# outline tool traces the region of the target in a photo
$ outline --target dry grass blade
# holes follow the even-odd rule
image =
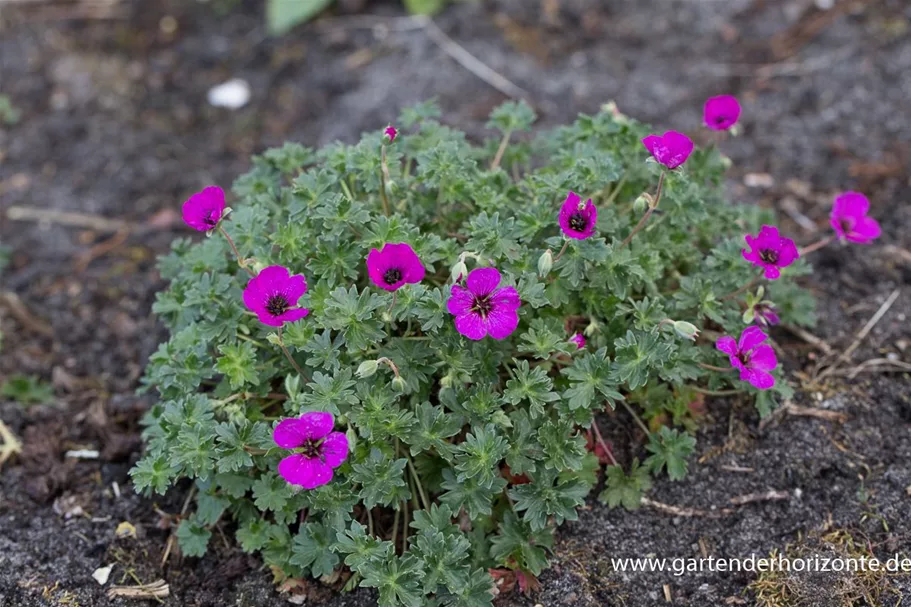
[[[111,219],[90,214],[19,206],[10,206],[6,212],[7,219],[18,221],[32,221],[42,223],[56,224],[71,227],[85,228],[105,232],[118,232],[122,230],[130,230],[133,226],[128,222],[116,219]]]
[[[112,586],[108,591],[107,596],[112,599],[120,597],[124,598],[141,599],[161,599],[169,596],[169,586],[164,580],[160,579],[148,584],[142,584],[134,586]]]
[[[0,444],[0,467],[13,456],[21,452],[22,444],[15,436],[2,420],[0,420],[0,440],[2,440],[2,444]]]
[[[841,363],[849,359],[852,353],[857,349],[864,339],[892,306],[898,298],[901,293],[901,289],[897,288],[880,307],[877,311],[858,333],[854,341],[836,360],[831,366],[824,370],[819,374],[818,379],[822,379],[835,371]]]
[[[8,291],[4,291],[0,293],[0,304],[6,307],[14,318],[26,329],[46,337],[53,338],[54,334],[52,327],[46,322],[34,316],[28,309],[19,297],[14,292]]]

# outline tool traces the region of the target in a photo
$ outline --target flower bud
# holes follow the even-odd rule
[[[539,276],[543,278],[549,274],[553,266],[554,260],[552,251],[548,248],[539,258],[537,264]]]
[[[390,144],[394,142],[396,138],[398,133],[397,129],[393,126],[389,124],[384,131],[384,142]]]
[[[589,325],[583,331],[584,335],[589,337],[595,333],[600,330],[600,324],[596,320],[592,318]]]
[[[650,205],[650,199],[651,197],[647,194],[643,194],[636,198],[633,204],[633,209],[635,213],[640,214],[644,213]]]
[[[681,337],[694,341],[700,332],[699,329],[689,322],[683,321],[675,321],[673,324],[674,331]]]
[[[406,388],[406,383],[404,379],[400,376],[395,376],[391,382],[392,389],[399,393],[404,392]]]
[[[468,274],[468,270],[464,260],[460,258],[460,259],[452,268],[451,273],[451,277],[454,282],[459,282],[462,278],[464,276]]]
[[[379,364],[376,360],[368,360],[361,363],[357,369],[356,374],[361,379],[367,378],[373,375],[377,372]]]
[[[254,275],[258,275],[267,265],[259,261],[254,258],[248,258],[243,261],[245,265],[251,269],[254,273]]]
[[[282,343],[277,333],[269,333],[266,338],[268,342],[274,345],[282,345]]]

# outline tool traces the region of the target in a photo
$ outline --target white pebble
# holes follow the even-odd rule
[[[239,109],[243,107],[249,102],[251,95],[251,90],[249,84],[243,79],[235,78],[211,88],[208,92],[207,97],[209,103],[216,107],[221,107],[233,110]]]
[[[107,566],[96,569],[92,574],[92,576],[98,584],[103,585],[107,583],[111,574],[113,566]]]

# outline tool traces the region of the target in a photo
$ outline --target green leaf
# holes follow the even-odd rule
[[[420,588],[421,568],[420,561],[412,555],[400,557],[394,555],[365,572],[360,586],[377,588],[379,593],[379,599],[378,603],[380,607],[421,607],[425,604],[424,595]]]
[[[659,432],[653,433],[649,436],[649,443],[645,448],[652,454],[645,460],[644,465],[657,474],[666,467],[668,475],[672,480],[680,480],[685,477],[688,469],[687,460],[692,454],[695,448],[696,442],[695,438],[663,425]]]
[[[494,479],[498,471],[497,465],[505,457],[508,447],[505,438],[499,435],[496,428],[493,424],[488,424],[482,428],[478,428],[466,436],[465,441],[459,445],[455,468],[458,472],[458,481],[464,481],[469,478],[476,480],[481,485],[486,485]]]
[[[258,380],[256,369],[256,353],[252,344],[245,341],[241,341],[235,344],[225,344],[218,347],[222,355],[216,362],[216,369],[228,378],[232,389],[236,390],[248,384],[256,384]]]
[[[331,4],[332,0],[267,0],[266,11],[267,25],[270,34],[274,36],[282,35],[297,25],[310,20]]]
[[[292,555],[289,563],[305,569],[309,568],[312,576],[317,578],[331,574],[339,562],[339,557],[334,553],[330,551],[330,547],[333,543],[334,533],[325,525],[318,523],[305,523],[294,538],[292,544]]]
[[[504,399],[515,406],[524,400],[530,404],[530,413],[533,418],[545,416],[545,406],[560,399],[559,395],[552,391],[553,384],[543,367],[537,366],[531,369],[527,360],[516,360],[514,378],[507,381],[507,388],[503,394]]]
[[[352,480],[361,485],[359,495],[363,501],[366,508],[372,508],[378,504],[388,506],[410,498],[411,494],[404,476],[404,472],[408,459],[402,458],[393,461],[377,448],[373,448],[366,460],[353,466]]]
[[[38,404],[44,404],[52,402],[54,397],[54,390],[52,385],[43,382],[38,378],[34,376],[28,376],[20,374],[16,374],[9,377],[0,388],[0,396],[8,398],[23,405]]]
[[[273,473],[269,473],[254,482],[252,486],[254,502],[257,507],[263,510],[270,510],[277,511],[282,510],[291,496],[291,491],[290,486],[284,479]]]
[[[617,400],[622,400],[622,395],[615,389],[617,385],[611,374],[611,367],[606,348],[601,348],[595,352],[584,355],[571,366],[565,368],[561,371],[570,381],[570,387],[562,394],[566,400],[570,410],[583,409],[595,409],[600,408],[600,403],[595,398],[603,397],[613,408]]]
[[[471,477],[464,480],[458,480],[453,472],[448,469],[444,469],[442,487],[444,493],[440,495],[440,502],[447,505],[455,512],[464,507],[467,512],[472,519],[482,516],[489,516],[492,511],[492,501],[495,496],[500,494],[507,485],[507,481],[499,477],[495,478],[488,484],[480,484],[477,478]]]
[[[535,531],[526,523],[520,520],[515,513],[507,511],[499,527],[499,533],[491,539],[491,556],[500,566],[508,566],[513,560],[523,570],[528,571],[533,575],[538,576],[549,565],[547,555],[552,548],[553,532],[549,529],[540,529]]]
[[[519,485],[509,490],[509,494],[515,501],[515,510],[524,512],[523,519],[535,532],[547,527],[548,518],[553,517],[558,525],[567,520],[577,520],[576,508],[582,505],[589,490],[587,483],[576,480],[558,481],[556,470],[543,470],[533,475],[531,483]]]
[[[337,532],[337,540],[331,549],[346,555],[344,563],[355,571],[364,575],[370,563],[377,563],[382,562],[390,558],[393,552],[393,544],[388,541],[382,541],[366,533],[366,527],[352,520],[350,528]]]
[[[605,488],[599,496],[599,500],[608,505],[612,509],[619,505],[629,510],[639,509],[642,494],[650,489],[652,485],[648,467],[640,466],[638,459],[634,459],[628,476],[619,465],[611,465],[606,468],[606,479]]]
[[[206,553],[209,540],[211,537],[211,532],[204,526],[191,517],[180,522],[176,534],[178,540],[178,544],[183,554],[190,557],[201,557]]]

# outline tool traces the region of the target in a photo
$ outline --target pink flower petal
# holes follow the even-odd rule
[[[515,288],[510,286],[497,290],[491,297],[490,301],[495,309],[503,309],[511,311],[517,310],[521,305],[521,300],[519,294]]]
[[[846,236],[847,240],[858,243],[866,244],[877,238],[881,235],[881,229],[879,224],[874,218],[864,216],[858,219],[853,228]]]
[[[490,294],[498,287],[501,281],[501,276],[498,270],[494,268],[476,268],[469,273],[466,282],[467,289],[477,296]]]
[[[447,303],[447,309],[452,314],[458,316],[469,314],[474,301],[474,296],[466,289],[458,285],[451,286],[451,295]]]
[[[861,193],[850,191],[842,194],[836,197],[833,204],[832,217],[861,217],[866,215],[869,211],[870,204],[868,198]]]
[[[271,317],[275,321],[280,324],[271,326],[281,326],[282,323],[287,322],[294,322],[303,318],[309,314],[309,310],[305,308],[293,308],[280,315]]]
[[[737,351],[737,344],[733,337],[727,336],[723,336],[717,340],[716,345],[717,349],[730,355],[734,355]]]
[[[761,390],[765,390],[771,388],[775,385],[775,380],[773,376],[765,371],[757,370],[751,370],[746,380],[756,388]]]
[[[300,454],[294,454],[281,460],[278,466],[278,472],[288,483],[300,486],[304,489],[311,489],[326,484],[333,479],[333,471],[330,466],[316,458],[308,458]]]
[[[511,309],[500,307],[495,307],[488,315],[486,320],[487,326],[487,331],[492,338],[499,340],[504,339],[510,336],[515,330],[518,325],[519,319],[518,315],[515,309]]]
[[[770,345],[764,344],[755,348],[751,353],[749,357],[749,365],[751,368],[763,371],[769,371],[775,368],[778,363],[776,355],[773,348]]]
[[[471,313],[456,316],[455,321],[455,326],[458,332],[469,339],[474,340],[479,340],[484,338],[487,334],[487,327],[485,322],[480,315]]]
[[[182,206],[182,215],[185,222],[190,227],[199,231],[207,231],[213,229],[221,219],[225,208],[225,195],[223,190],[216,186],[209,186],[189,198]]]
[[[705,102],[704,109],[704,122],[707,127],[713,130],[726,130],[733,126],[737,121],[741,113],[741,108],[739,103],[736,98],[730,95],[723,95],[710,98]]]
[[[299,447],[309,440],[319,440],[331,432],[334,426],[334,420],[332,414],[324,412],[308,412],[297,418],[288,418],[283,420],[278,424],[273,432],[273,439],[280,448],[291,449]]]
[[[739,352],[748,352],[752,350],[767,339],[768,339],[768,335],[763,332],[758,326],[748,326],[742,333],[738,345]]]
[[[326,464],[333,468],[338,467],[346,458],[349,452],[349,445],[348,440],[345,434],[340,432],[331,432],[325,439],[320,446],[320,451]]]

